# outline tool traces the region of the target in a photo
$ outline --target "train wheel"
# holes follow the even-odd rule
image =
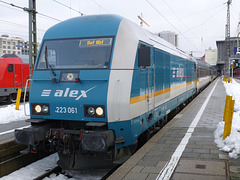
[[[16,102],[17,94],[10,94],[7,100],[7,103],[15,103]]]
[[[150,131],[148,130],[147,129],[144,133],[139,136],[138,141],[138,148],[142,147],[151,137]]]
[[[2,103],[6,98],[7,97],[0,97],[0,103]]]
[[[129,150],[131,154],[135,153],[138,147],[138,142],[135,142],[133,145],[129,146]]]

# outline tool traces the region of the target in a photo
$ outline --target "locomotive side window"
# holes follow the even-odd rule
[[[105,69],[109,68],[112,46],[113,42],[113,38],[91,38],[87,39],[71,39],[49,40],[45,41],[42,47],[37,66],[37,69],[49,69],[49,68],[46,62],[46,58],[50,66],[54,69]],[[46,51],[47,48],[47,53]]]
[[[150,57],[151,59],[150,55],[150,52],[151,50],[149,46],[146,46],[142,44],[138,50],[138,65],[139,67],[143,67],[150,66]]]
[[[8,72],[13,72],[13,64],[9,64],[8,68]]]

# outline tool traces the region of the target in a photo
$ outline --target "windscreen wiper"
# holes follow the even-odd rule
[[[48,65],[53,75],[56,76],[56,74],[53,69],[51,65],[50,65],[48,61],[48,57],[47,46],[45,48],[45,57],[46,67],[48,70]]]

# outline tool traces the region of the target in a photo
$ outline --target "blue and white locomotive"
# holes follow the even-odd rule
[[[155,130],[156,126],[170,113],[181,104],[193,96],[211,80],[209,66],[203,65],[185,53],[181,51],[161,38],[145,30],[128,20],[117,15],[94,15],[69,19],[54,26],[45,33],[37,59],[33,76],[30,97],[30,116],[31,127],[21,130],[15,130],[15,139],[18,143],[28,145],[29,151],[35,151],[39,148],[56,151],[59,155],[59,165],[65,169],[78,169],[104,167],[114,163],[120,163],[125,160],[144,135],[151,130]]]

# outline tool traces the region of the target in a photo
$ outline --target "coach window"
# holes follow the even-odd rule
[[[13,72],[13,64],[9,64],[8,68],[8,72]]]

